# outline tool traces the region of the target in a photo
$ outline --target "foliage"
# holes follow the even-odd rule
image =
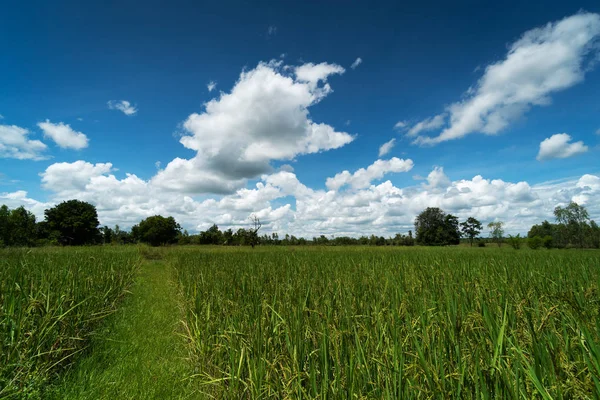
[[[102,320],[114,310],[118,301],[132,282],[139,259],[136,248],[122,248],[113,252],[98,248],[55,248],[51,249],[0,249],[0,398],[38,398],[40,387],[57,373],[69,365],[84,348]]]
[[[79,245],[90,244],[99,242],[101,237],[98,227],[99,223],[96,208],[92,204],[77,200],[71,200],[60,203],[56,206],[49,209],[45,210],[45,218],[48,232],[56,232],[59,243],[71,245]]]
[[[507,240],[509,244],[513,249],[518,250],[520,249],[523,241],[523,238],[520,237],[520,233],[515,236],[509,235],[508,240]]]
[[[544,243],[544,239],[539,236],[533,236],[535,237],[528,238],[527,243],[530,248],[535,250],[541,248]]]
[[[213,248],[208,249],[186,248],[170,249],[168,257],[174,265],[187,306],[186,327],[196,367],[195,378],[208,398],[369,398],[382,399],[423,398],[489,399],[494,398],[592,398],[597,391],[600,309],[600,259],[595,252],[518,252],[502,249],[426,248],[351,248],[319,247],[282,250],[267,247],[256,250]]]
[[[36,220],[34,215],[22,206],[15,209],[11,210],[5,205],[0,207],[0,246],[32,246],[35,244],[36,232]]]
[[[469,217],[468,219],[460,224],[461,228],[462,235],[468,238],[471,246],[473,246],[474,239],[479,235],[482,229],[482,223],[473,217]]]
[[[418,215],[415,220],[416,243],[423,245],[435,246],[448,245],[455,245],[460,243],[460,234],[458,228],[458,219],[454,216],[450,214],[446,214],[442,209],[429,207]]]
[[[132,227],[132,236],[138,241],[150,244],[152,246],[156,246],[175,243],[180,233],[181,228],[173,217],[164,217],[159,215],[155,215],[142,220],[139,224]]]
[[[502,243],[504,234],[504,223],[500,221],[495,221],[497,222],[492,222],[488,223],[488,227],[490,230],[490,238],[500,247]]]

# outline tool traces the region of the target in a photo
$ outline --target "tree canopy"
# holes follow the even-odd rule
[[[471,246],[472,246],[474,240],[480,233],[482,229],[482,225],[480,221],[479,221],[473,217],[469,217],[468,219],[460,224],[462,233],[463,236],[468,238]]]
[[[95,206],[89,203],[77,200],[70,200],[61,203],[45,211],[46,228],[50,234],[55,233],[60,244],[79,245],[97,243],[100,239],[100,232],[98,228],[99,222],[97,212]]]
[[[447,245],[455,245],[460,243],[459,223],[457,217],[446,213],[439,208],[435,208],[429,207],[422,212],[416,217],[414,225],[415,225],[416,239],[417,243],[423,245],[430,245],[434,246]]]
[[[137,240],[155,246],[168,244],[176,242],[181,230],[180,226],[173,217],[164,217],[159,215],[155,215],[142,220],[139,224],[132,227],[132,236]]]

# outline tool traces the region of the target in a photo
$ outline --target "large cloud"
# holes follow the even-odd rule
[[[86,135],[81,132],[78,132],[71,128],[69,124],[65,124],[61,122],[56,124],[52,123],[48,120],[44,122],[38,123],[38,127],[43,131],[45,136],[51,138],[60,148],[82,149],[88,147],[88,139]]]
[[[43,186],[52,193],[47,203],[28,198],[24,191],[0,194],[0,204],[6,203],[13,208],[23,204],[43,219],[43,209],[64,200],[75,198],[96,204],[102,224],[127,228],[149,216],[157,214],[174,216],[183,226],[191,231],[206,229],[215,222],[223,229],[249,226],[249,216],[254,213],[262,220],[264,233],[277,232],[307,237],[326,235],[391,235],[413,229],[414,217],[426,207],[440,207],[463,220],[472,215],[484,223],[500,219],[506,223],[508,233],[526,233],[530,226],[545,219],[553,220],[553,208],[573,200],[586,206],[592,219],[600,220],[600,177],[589,174],[573,179],[530,186],[527,182],[508,182],[497,179],[486,179],[478,175],[472,178],[452,181],[441,167],[434,167],[424,183],[406,187],[397,187],[390,180],[368,185],[361,183],[351,190],[315,190],[303,184],[293,172],[283,170],[262,176],[254,187],[239,189],[235,193],[217,198],[196,199],[181,193],[163,190],[151,180],[147,181],[129,173],[118,179],[111,163],[95,164],[79,161],[72,163],[59,163],[51,165],[41,174]],[[356,172],[346,183],[351,184]]]
[[[370,186],[372,181],[377,179],[381,179],[384,175],[389,173],[406,172],[410,171],[413,167],[413,161],[409,159],[405,160],[394,157],[388,160],[377,160],[372,164],[366,168],[361,168],[352,174],[346,170],[337,174],[333,177],[326,180],[326,186],[331,190],[337,190],[345,185],[349,185],[356,189],[362,189]]]
[[[441,126],[441,118],[447,118],[446,128],[436,137],[418,136],[415,143],[433,145],[441,142],[460,138],[472,133],[497,134],[533,106],[550,104],[551,94],[568,88],[582,81],[585,74],[597,60],[600,31],[600,15],[592,13],[580,13],[529,31],[511,45],[505,59],[487,66],[483,75],[476,85],[467,92],[464,100],[451,104],[442,115],[427,119],[415,125],[409,132],[409,136]]]
[[[39,160],[47,158],[42,154],[48,148],[45,144],[38,140],[31,140],[27,138],[30,132],[26,129],[13,125],[0,125],[0,158],[7,158],[26,159]]]
[[[560,134],[556,134],[544,140],[540,143],[540,147],[537,159],[540,161],[556,158],[566,158],[587,152],[589,148],[581,141],[570,143],[571,139],[571,136],[565,133]]]
[[[313,122],[307,110],[333,91],[326,81],[330,75],[344,73],[344,68],[334,64],[304,64],[294,69],[283,67],[281,62],[260,63],[252,70],[243,72],[230,93],[221,93],[220,97],[206,103],[204,112],[191,114],[184,123],[185,134],[180,141],[184,146],[197,152],[193,159],[174,159],[154,178],[154,184],[169,189],[193,194],[230,192],[244,185],[245,179],[257,177],[272,170],[270,162],[274,160],[290,160],[300,155],[340,148],[354,139],[350,134],[336,131],[331,125]]]

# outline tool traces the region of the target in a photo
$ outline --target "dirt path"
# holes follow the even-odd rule
[[[52,396],[57,399],[180,399],[197,398],[190,389],[186,379],[191,370],[187,357],[185,340],[177,334],[178,324],[182,317],[182,312],[176,286],[172,280],[171,267],[164,261],[144,261],[130,297],[98,336],[91,353],[88,357],[79,361],[72,372],[68,374]]]

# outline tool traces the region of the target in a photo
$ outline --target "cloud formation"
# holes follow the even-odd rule
[[[42,142],[38,140],[28,140],[29,130],[13,125],[0,125],[0,158],[7,158],[39,160],[47,158],[42,154],[48,147]]]
[[[565,205],[572,200],[586,206],[592,219],[600,220],[600,176],[585,174],[578,178],[532,185],[526,182],[508,182],[497,179],[487,179],[477,174],[471,179],[451,180],[441,167],[435,167],[424,182],[416,186],[398,187],[388,180],[373,185],[369,181],[375,176],[382,176],[379,171],[391,170],[392,160],[378,160],[369,167],[347,175],[344,184],[359,183],[353,190],[340,190],[337,184],[326,190],[315,190],[304,185],[293,172],[283,170],[263,175],[253,187],[239,189],[235,192],[217,199],[209,198],[200,201],[182,193],[163,190],[151,180],[144,180],[130,173],[118,179],[111,163],[94,164],[79,160],[73,163],[57,163],[50,166],[41,174],[43,187],[51,192],[49,202],[43,202],[30,198],[24,190],[0,194],[0,203],[13,208],[24,205],[42,219],[44,209],[64,200],[76,198],[96,205],[101,224],[128,228],[151,215],[172,215],[187,229],[193,231],[206,229],[216,222],[222,229],[249,227],[248,217],[254,213],[262,220],[264,233],[277,232],[306,237],[325,235],[367,235],[390,236],[413,229],[414,217],[426,207],[440,207],[464,220],[471,215],[484,223],[499,220],[506,223],[507,233],[526,233],[530,226],[546,219],[553,221],[553,209],[558,205]]]
[[[111,100],[107,102],[107,104],[110,110],[111,109],[118,110],[124,113],[125,115],[130,116],[134,115],[137,113],[138,109],[128,101],[126,100],[122,100],[118,101],[114,100]]]
[[[380,146],[378,156],[381,157],[389,153],[395,145],[396,138],[392,138],[392,139]]]
[[[359,57],[352,63],[351,68],[351,69],[355,69],[361,64],[363,60]]]
[[[207,88],[209,92],[211,92],[216,88],[217,84],[215,81],[211,81],[207,84]]]
[[[45,136],[51,138],[60,148],[81,149],[88,147],[88,139],[86,135],[81,132],[78,132],[72,129],[69,124],[65,124],[61,122],[56,124],[52,123],[48,120],[37,124],[39,128],[43,131]]]
[[[571,136],[565,133],[556,134],[546,139],[541,142],[537,160],[542,161],[557,158],[566,158],[587,152],[589,148],[581,141],[571,143]]]
[[[331,125],[314,122],[309,115],[309,108],[317,104],[333,91],[326,81],[330,75],[343,73],[345,69],[335,64],[305,64],[293,69],[283,67],[281,60],[267,63],[260,62],[256,68],[242,73],[230,93],[221,92],[220,96],[206,103],[203,112],[191,114],[183,124],[184,134],[179,141],[187,148],[196,151],[196,156],[191,159],[175,158],[153,178],[153,183],[166,189],[192,194],[207,193],[230,193],[245,185],[246,180],[271,171],[271,160],[291,160],[300,155],[336,149],[350,143],[355,137],[345,132],[336,131]]]
[[[488,65],[483,75],[475,85],[466,92],[465,99],[447,106],[445,113],[438,115],[443,118],[445,127],[437,137],[417,136],[414,142],[418,144],[433,145],[446,141],[461,138],[471,133],[496,134],[500,132],[534,106],[549,105],[553,93],[567,89],[582,81],[585,75],[597,61],[600,35],[600,15],[593,13],[580,13],[526,32],[522,37],[511,45],[504,60]],[[424,130],[414,131],[408,135],[413,137]],[[427,124],[430,118],[421,122]]]
[[[413,161],[409,159],[405,160],[394,157],[388,160],[383,160],[379,159],[366,168],[361,168],[352,174],[346,170],[337,174],[331,178],[327,178],[326,183],[327,188],[331,190],[338,190],[345,185],[349,185],[356,189],[362,189],[370,186],[373,180],[380,179],[386,174],[390,173],[407,172],[413,168]]]

